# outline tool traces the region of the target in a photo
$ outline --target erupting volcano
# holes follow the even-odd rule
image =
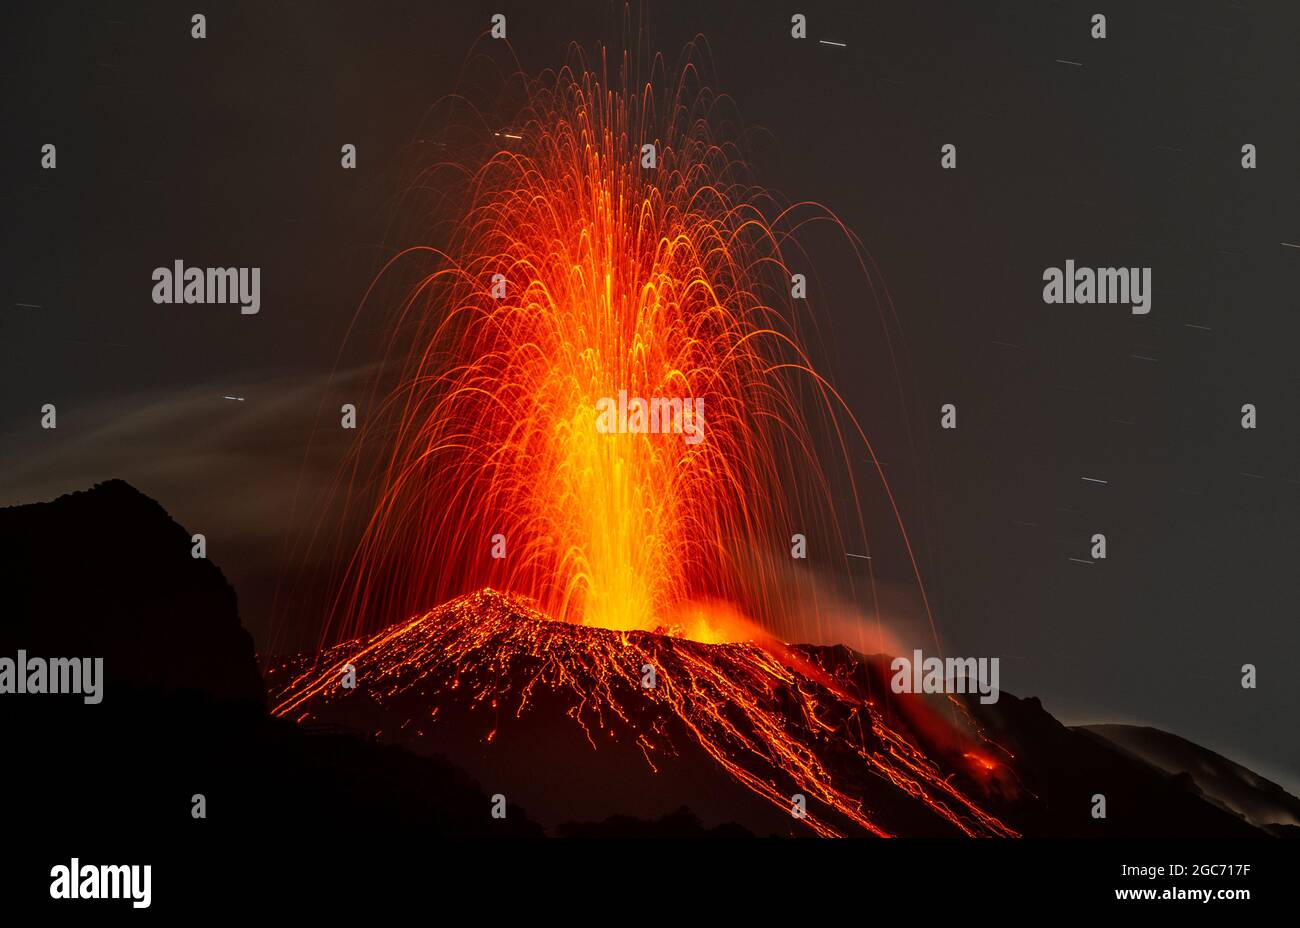
[[[726,127],[727,100],[707,89],[691,54],[671,82],[660,65],[640,84],[624,60],[616,87],[576,56],[570,68],[526,83],[524,108],[499,132],[479,113],[479,126],[447,132],[453,144],[478,154],[425,167],[414,187],[438,191],[437,202],[452,218],[435,226],[447,245],[404,247],[379,278],[418,266],[414,284],[391,313],[385,356],[396,380],[376,385],[360,446],[381,457],[349,472],[354,505],[365,506],[365,525],[330,620],[347,637],[373,630],[485,586],[526,597],[558,620],[618,630],[678,627],[706,642],[748,637],[748,622],[790,641],[817,627],[825,594],[791,558],[792,536],[800,535],[819,566],[848,575],[844,551],[868,552],[852,461],[875,460],[861,428],[809,358],[816,331],[806,294],[810,270],[793,235],[802,225],[839,222],[813,203],[783,209],[751,180]],[[855,513],[846,527],[835,513],[836,496]],[[900,523],[890,530],[906,546]]]
[[[360,444],[379,460],[350,465],[348,505],[365,507],[364,527],[321,638],[344,642],[275,672],[279,715],[302,719],[331,717],[343,665],[354,665],[376,710],[398,699],[401,729],[436,738],[450,701],[481,707],[483,743],[503,738],[502,718],[527,716],[542,689],[560,694],[564,712],[598,752],[612,739],[635,744],[650,770],[688,745],[753,795],[788,812],[795,792],[811,803],[804,823],[816,834],[927,832],[988,835],[1012,833],[955,785],[1001,766],[978,736],[950,738],[964,746],[945,770],[875,706],[866,674],[783,643],[822,635],[827,602],[858,601],[845,551],[870,552],[853,460],[870,462],[927,615],[924,588],[893,497],[862,428],[811,359],[817,332],[808,299],[810,269],[794,235],[810,222],[828,223],[854,243],[832,214],[812,203],[783,208],[751,179],[729,127],[727,100],[707,88],[694,46],[671,78],[659,58],[644,81],[625,56],[612,83],[608,59],[589,69],[578,52],[565,70],[521,83],[525,103],[502,130],[481,114],[448,136],[471,156],[423,168],[416,188],[433,191],[453,218],[435,226],[447,244],[404,248],[376,282],[416,261],[425,267],[391,313],[385,357],[397,380],[377,386]],[[870,798],[883,787],[906,798],[887,815]],[[880,621],[872,572],[868,602],[858,622]],[[836,501],[849,500],[850,519],[838,518]]]
[[[457,758],[495,783],[510,782],[509,796],[530,795],[529,814],[543,813],[552,800],[545,790],[529,792],[529,783],[552,758],[498,744],[546,731],[548,739],[582,734],[586,749],[557,751],[571,763],[590,765],[598,755],[634,747],[644,760],[643,772],[620,770],[617,777],[642,784],[668,766],[709,764],[792,821],[793,795],[805,796],[806,814],[796,821],[818,835],[946,834],[1003,837],[1016,833],[976,803],[962,788],[984,791],[1005,757],[991,742],[976,749],[928,744],[936,760],[919,747],[927,735],[886,712],[871,694],[884,689],[873,665],[847,649],[761,647],[754,644],[707,644],[653,633],[611,631],[552,620],[510,596],[482,590],[370,637],[266,669],[278,713],[303,723],[324,721],[362,729],[377,738],[423,751],[446,750],[462,731],[482,745],[459,745]],[[339,685],[348,664],[365,676],[365,688],[354,691]]]

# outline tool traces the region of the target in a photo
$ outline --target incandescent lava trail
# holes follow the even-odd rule
[[[390,263],[428,262],[389,320],[388,352],[401,373],[366,415],[362,446],[387,449],[375,469],[352,480],[371,494],[363,534],[331,613],[331,630],[346,637],[374,630],[467,592],[489,587],[528,597],[559,620],[622,630],[676,627],[703,641],[749,637],[731,621],[738,615],[789,641],[818,623],[820,591],[791,559],[792,534],[803,534],[813,557],[847,577],[843,551],[868,548],[862,524],[841,526],[834,497],[861,511],[852,463],[870,451],[854,419],[812,364],[805,348],[816,328],[792,278],[810,269],[787,261],[799,225],[835,218],[810,204],[782,211],[751,179],[734,143],[720,133],[728,105],[704,84],[691,56],[671,82],[656,65],[653,82],[635,83],[625,61],[615,82],[577,58],[568,68],[527,83],[526,103],[506,128],[479,132],[490,145],[478,159],[430,166],[419,178],[454,213],[443,248],[409,247]],[[611,433],[598,427],[601,401],[621,396],[702,406],[701,441],[670,433]]]
[[[525,103],[508,124],[479,122],[480,154],[428,167],[418,181],[452,211],[442,247],[407,247],[379,278],[415,262],[422,268],[390,316],[386,354],[397,380],[376,390],[359,447],[382,450],[374,468],[353,464],[347,496],[366,500],[364,526],[323,634],[343,643],[272,670],[277,716],[321,719],[360,696],[337,687],[344,664],[353,664],[373,704],[419,696],[399,728],[434,726],[450,702],[524,716],[541,689],[573,701],[567,713],[598,749],[601,735],[632,740],[650,765],[688,742],[748,791],[788,811],[792,791],[814,802],[805,823],[817,834],[898,834],[885,809],[899,804],[959,835],[1008,835],[1012,831],[974,803],[935,762],[884,717],[864,688],[846,684],[787,642],[820,628],[826,592],[791,555],[798,534],[818,561],[848,576],[843,551],[868,549],[853,461],[876,458],[857,422],[809,358],[814,326],[804,298],[808,269],[786,260],[802,224],[838,221],[812,204],[783,209],[751,179],[726,126],[726,103],[702,81],[693,50],[671,80],[657,58],[648,81],[635,79],[625,57],[612,82],[606,59],[589,69],[578,54],[566,69],[525,82]],[[637,430],[623,406],[657,398],[697,416]],[[875,469],[924,601],[919,572],[879,465]],[[619,428],[601,419],[602,404],[618,397]],[[851,501],[854,525],[837,520],[835,499]],[[646,665],[657,669],[658,686],[640,685]]]
[[[610,740],[631,740],[652,769],[694,745],[740,785],[788,814],[793,792],[806,795],[809,807],[801,823],[822,837],[852,834],[891,836],[906,828],[969,836],[1013,836],[1015,832],[982,808],[954,783],[954,766],[944,769],[893,726],[851,673],[822,671],[811,653],[795,668],[766,648],[747,643],[707,644],[659,634],[590,628],[552,620],[513,597],[486,590],[464,596],[366,639],[345,643],[317,654],[269,666],[265,671],[277,714],[301,722],[383,717],[389,723],[367,735],[417,746],[428,731],[434,745],[444,718],[463,706],[481,718],[483,750],[489,749],[505,721],[538,712],[538,702],[558,697],[573,725],[580,727],[591,750],[608,750]],[[337,685],[349,663],[366,683],[354,691]],[[655,687],[643,686],[643,667],[657,668]]]

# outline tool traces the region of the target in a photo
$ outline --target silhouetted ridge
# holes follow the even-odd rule
[[[274,834],[285,844],[335,835],[339,826],[407,825],[422,835],[538,835],[542,832],[514,802],[505,820],[491,818],[491,797],[467,773],[440,757],[420,757],[360,735],[313,731],[270,716],[251,638],[240,625],[233,589],[212,561],[191,557],[191,536],[160,505],[117,479],[47,502],[0,509],[0,656],[104,658],[103,702],[89,706],[78,695],[0,694],[0,726],[11,749],[6,770],[7,825],[17,833],[55,835],[70,846],[105,840],[119,854],[123,837],[139,838],[150,855],[173,854],[191,841],[204,848],[217,835],[231,842],[234,857],[251,850],[257,835]],[[195,794],[207,803],[203,821],[191,817]]]
[[[1190,780],[1198,791],[1219,805],[1276,834],[1294,836],[1300,833],[1300,801],[1281,786],[1218,753],[1169,732],[1146,726],[1112,724],[1086,725],[1082,729],[1104,738],[1111,743],[1173,776],[1183,776]]]
[[[298,721],[359,732],[418,753],[444,755],[528,809],[551,832],[573,836],[711,834],[711,827],[728,825],[759,834],[891,834],[911,837],[968,834],[1079,837],[1266,837],[1264,832],[1204,797],[1189,778],[1178,779],[1090,734],[1063,726],[1039,702],[1002,691],[996,704],[982,704],[978,695],[894,695],[889,655],[862,655],[844,646],[787,645],[780,656],[751,644],[712,644],[644,631],[621,632],[554,621],[520,598],[484,589],[462,596],[407,621],[318,653],[268,659],[263,664],[275,714]],[[356,687],[340,687],[341,671],[357,667]],[[791,796],[805,796],[804,816],[792,817]],[[1094,816],[1094,796],[1106,797],[1106,817]],[[657,670],[654,688],[642,682],[646,664]]]
[[[191,556],[191,536],[159,504],[119,479],[45,502],[0,509],[0,582],[9,607],[0,623],[0,654],[13,655],[19,648],[40,656],[103,657],[107,689],[123,685],[165,690],[194,689],[222,699],[266,702],[252,640],[240,624],[235,592],[211,560]]]

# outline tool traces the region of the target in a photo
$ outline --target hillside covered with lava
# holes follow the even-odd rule
[[[75,697],[5,699],[0,717],[25,758],[9,772],[14,826],[27,832],[69,835],[141,834],[150,842],[244,841],[254,834],[334,835],[339,821],[441,836],[640,835],[1264,836],[1229,807],[1259,809],[1246,790],[1276,802],[1278,788],[1246,772],[1234,779],[1232,802],[1220,802],[1167,752],[1157,765],[1093,732],[1062,726],[1035,700],[1003,694],[995,706],[937,697],[896,697],[887,689],[887,659],[836,647],[712,644],[651,632],[619,632],[551,620],[516,599],[484,590],[374,634],[315,654],[259,659],[240,620],[234,591],[214,563],[190,557],[190,535],[159,504],[118,480],[48,502],[0,509],[0,576],[11,607],[0,616],[0,653],[105,654],[104,703],[88,708]],[[196,833],[188,810],[195,792],[206,795],[212,817]],[[87,560],[81,540],[110,534],[117,541]],[[1107,795],[1109,816],[1101,821],[1089,815],[1094,793]],[[490,817],[494,794],[507,797],[507,818]],[[806,797],[807,817],[790,815],[795,793]],[[355,666],[356,687],[340,686],[345,663]],[[83,776],[85,757],[98,758],[95,778]],[[655,669],[654,687],[644,686],[647,665]]]
[[[446,756],[470,772],[488,793],[503,795],[552,830],[571,822],[629,817],[653,820],[686,806],[710,825],[737,823],[757,834],[844,836],[1015,836],[1025,834],[1251,833],[1250,827],[1199,797],[1194,786],[1135,763],[1100,738],[1059,725],[1035,701],[1006,696],[990,707],[961,697],[897,696],[888,690],[888,657],[861,655],[847,648],[742,643],[710,644],[654,632],[620,632],[551,620],[519,599],[485,589],[369,636],[315,654],[265,662],[274,714],[307,726],[343,730],[423,755]],[[1100,791],[1120,809],[1109,821],[1092,819],[1090,797]],[[805,816],[792,815],[796,795],[804,796]]]

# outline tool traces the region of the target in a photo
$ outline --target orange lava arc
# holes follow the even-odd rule
[[[598,72],[579,63],[527,83],[526,105],[505,131],[483,124],[492,148],[478,161],[439,164],[422,173],[420,185],[442,185],[458,216],[443,247],[408,248],[389,265],[414,258],[435,262],[393,314],[388,347],[402,371],[370,425],[387,451],[373,482],[377,498],[335,609],[348,635],[367,631],[484,586],[527,597],[555,619],[619,630],[666,630],[705,641],[750,639],[761,629],[787,635],[817,609],[818,591],[792,558],[793,535],[804,535],[812,555],[844,557],[832,496],[857,497],[847,445],[859,429],[804,350],[813,325],[788,258],[798,224],[831,216],[808,203],[782,211],[752,182],[733,142],[718,133],[723,104],[689,63],[670,81],[634,83],[625,64],[613,86],[604,60]]]

